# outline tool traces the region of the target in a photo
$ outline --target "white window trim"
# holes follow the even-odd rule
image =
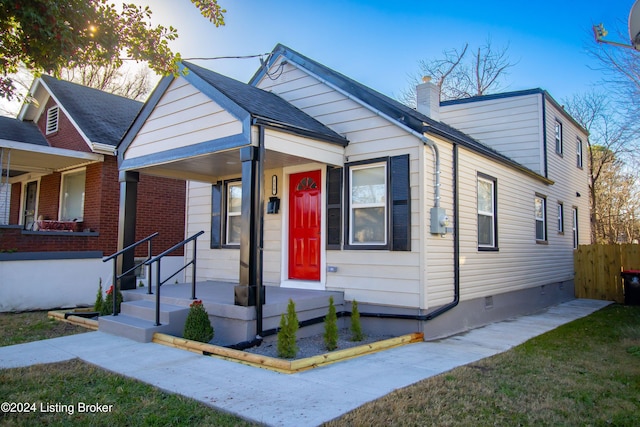
[[[62,218],[64,199],[64,190],[65,176],[81,172],[85,172],[85,184],[84,195],[82,201],[82,216],[76,219],[80,222],[84,220],[85,199],[87,190],[86,185],[86,167],[81,168],[68,171],[62,173],[61,176],[59,191],[59,199],[58,220],[61,222]]]
[[[562,155],[563,153],[563,127],[562,123],[558,120],[556,120],[555,129],[555,133],[554,137],[556,146],[555,145],[555,150],[557,154]]]
[[[224,241],[226,246],[239,246],[241,242],[232,242],[229,240],[230,232],[229,228],[230,226],[230,217],[237,217],[241,216],[242,211],[238,212],[229,212],[230,203],[231,187],[238,187],[242,188],[242,185],[241,181],[228,181],[224,187],[225,193],[225,203],[224,207],[225,211],[225,234]]]
[[[59,129],[59,118],[60,112],[58,106],[52,106],[47,111],[45,127],[46,135],[48,135],[57,132]]]
[[[577,167],[581,169],[583,168],[583,143],[581,139],[577,137]]]
[[[476,204],[478,205],[477,214],[480,215],[487,216],[491,218],[492,230],[492,244],[481,244],[478,238],[478,248],[493,248],[497,247],[496,240],[496,230],[495,213],[496,207],[495,180],[490,179],[478,176],[478,193],[480,180],[481,181],[491,184],[491,199],[492,212],[487,212],[479,210],[479,203]],[[479,222],[478,224],[478,234],[479,232]]]
[[[564,207],[562,202],[558,202],[557,209],[557,230],[559,234],[563,234],[564,232]]]
[[[577,250],[579,243],[578,237],[579,239],[578,232],[578,208],[574,207],[572,209],[572,228],[573,244],[573,248]]]
[[[388,166],[387,162],[383,161],[382,162],[368,163],[357,165],[349,166],[349,245],[354,246],[383,246],[388,244],[388,208],[388,191],[389,193]],[[353,193],[352,189],[353,183],[353,172],[359,170],[368,169],[382,167],[383,167],[385,179],[385,199],[383,202],[354,204],[352,198]],[[384,227],[384,242],[353,242],[354,209],[373,208],[382,207],[384,208],[384,216],[385,222]]]
[[[546,216],[546,197],[537,194],[534,198],[534,207],[535,205],[535,200],[539,198],[542,202],[542,218],[538,218],[535,214],[535,209],[534,212],[535,222],[536,226],[535,229],[536,235],[535,237],[537,242],[547,242],[548,240],[547,231]],[[542,223],[543,236],[540,239],[537,235],[537,227],[538,221]]]

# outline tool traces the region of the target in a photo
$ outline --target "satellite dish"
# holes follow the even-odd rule
[[[629,16],[629,20],[628,24],[629,28],[629,34],[631,43],[636,50],[640,50],[640,0],[636,0],[631,9]]]

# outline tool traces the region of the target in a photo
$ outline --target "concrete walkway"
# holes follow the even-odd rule
[[[412,344],[291,375],[282,374],[152,343],[140,343],[100,332],[93,332],[0,348],[0,369],[63,361],[78,358],[111,371],[146,382],[164,390],[192,398],[218,409],[236,414],[247,419],[273,426],[315,426],[335,418],[363,404],[421,380],[501,352],[566,323],[585,316],[609,304],[608,302],[580,299],[554,306],[540,313],[499,322],[439,341]]]

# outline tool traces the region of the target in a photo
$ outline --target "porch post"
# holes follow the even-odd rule
[[[130,245],[135,243],[136,225],[137,190],[139,179],[139,172],[124,171],[119,173],[120,191],[119,213],[118,236],[118,250],[122,249]],[[135,266],[134,251],[128,251],[118,258],[117,274],[119,275]],[[135,277],[134,271],[121,279],[120,285],[120,289],[127,290],[136,288]]]
[[[253,306],[264,303],[264,289],[261,285],[262,276],[261,272],[262,268],[260,255],[262,236],[262,203],[262,177],[259,147],[249,146],[241,148],[240,155],[242,166],[242,193],[240,255],[239,276],[239,285],[235,287],[235,304],[242,306]],[[257,294],[260,288],[260,295]]]

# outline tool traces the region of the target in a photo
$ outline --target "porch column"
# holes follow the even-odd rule
[[[239,285],[235,287],[235,304],[242,306],[253,306],[264,303],[264,289],[262,285],[262,259],[261,255],[262,237],[262,165],[259,147],[249,146],[241,148],[240,155],[242,166],[242,173],[241,177],[242,187],[241,227],[240,250]],[[260,295],[257,294],[260,288]]]
[[[136,225],[137,190],[139,179],[139,172],[134,172],[125,171],[119,173],[120,191],[119,213],[118,236],[118,251],[135,243]],[[118,258],[117,272],[119,276],[124,271],[131,269],[135,264],[134,255],[134,251],[129,251]],[[133,271],[121,279],[120,285],[122,290],[135,289],[136,285],[135,275]]]

